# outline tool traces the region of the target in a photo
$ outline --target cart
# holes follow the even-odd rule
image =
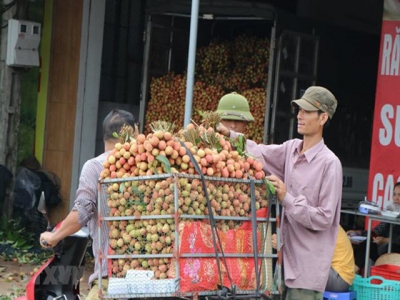
[[[273,206],[277,217],[279,208],[274,204],[272,199],[267,200],[267,188],[265,182],[259,180],[212,177],[178,173],[126,178],[99,180],[99,238],[104,230],[108,230],[109,240],[107,254],[101,249],[97,249],[101,264],[107,264],[109,281],[107,290],[99,292],[99,298],[142,298],[165,297],[223,299],[234,298],[238,299],[261,298],[268,299],[274,295],[279,294],[274,283],[273,266],[277,257],[271,246],[271,224],[275,223],[277,219],[270,216]],[[249,214],[239,209],[248,206]],[[276,280],[280,281],[279,271]]]

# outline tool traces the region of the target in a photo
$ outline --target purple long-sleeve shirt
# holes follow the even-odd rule
[[[290,288],[300,288],[324,292],[329,274],[337,235],[340,218],[342,187],[342,167],[339,159],[325,145],[323,139],[317,144],[300,155],[303,144],[303,140],[293,139],[279,145],[267,145],[257,144],[251,140],[247,140],[247,152],[259,158],[263,163],[264,171],[268,174],[273,174],[279,177],[286,185],[287,193],[281,204],[283,208],[281,226],[282,247],[285,279],[285,284]],[[230,137],[236,137],[236,133],[232,132]]]
[[[87,225],[92,239],[92,246],[95,259],[94,273],[89,276],[89,283],[98,278],[100,267],[98,256],[98,250],[101,249],[103,253],[107,254],[108,248],[108,230],[105,222],[101,222],[101,238],[99,242],[98,231],[99,231],[98,222],[98,181],[102,170],[104,169],[103,164],[107,157],[108,152],[106,152],[93,159],[88,160],[84,165],[81,172],[78,189],[77,188],[76,196],[72,210],[78,211],[78,221],[81,226]],[[102,215],[106,215],[107,207],[105,196],[105,193],[102,193],[101,206],[101,211]],[[107,276],[107,264],[106,260],[103,260],[101,273],[102,277]]]

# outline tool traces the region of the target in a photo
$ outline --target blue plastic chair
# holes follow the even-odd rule
[[[357,292],[355,291],[341,292],[337,292],[325,291],[323,295],[323,299],[326,300],[356,300],[357,298]]]

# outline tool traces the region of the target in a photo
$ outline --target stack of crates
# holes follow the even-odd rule
[[[179,173],[104,180],[99,183],[99,202],[107,205],[99,205],[99,237],[102,230],[108,230],[109,246],[106,254],[101,249],[97,249],[108,267],[109,284],[106,293],[99,295],[103,298],[182,297],[214,295],[223,292],[258,296],[262,293],[274,293],[272,273],[273,260],[277,255],[273,254],[270,242],[271,224],[275,219],[269,217],[268,209],[270,209],[265,182],[256,180],[209,177]],[[275,206],[277,216],[279,207]]]

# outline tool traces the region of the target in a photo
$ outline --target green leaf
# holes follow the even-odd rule
[[[15,232],[14,232],[11,231],[7,232],[7,240],[9,240],[14,241],[17,237],[17,231]]]
[[[244,155],[243,154],[242,150],[239,146],[237,149],[237,150],[240,156]]]
[[[138,206],[142,206],[144,209],[147,205],[143,202],[138,202],[137,204]]]
[[[132,190],[136,195],[140,195],[142,193],[140,193],[138,188],[137,187],[137,186],[132,185]]]
[[[33,247],[35,242],[33,233],[27,232],[25,227],[21,227],[21,221],[19,218],[15,220],[16,219],[9,219],[4,215],[2,215],[0,223],[0,244],[5,244],[10,245],[15,248],[19,250],[24,249],[28,249]]]
[[[274,188],[273,184],[266,179],[265,178],[265,182],[268,189],[271,194],[275,195],[276,193],[275,186]]]
[[[244,141],[244,136],[243,135],[239,135],[238,139],[239,137],[239,140],[240,144],[241,143],[242,146]]]
[[[204,112],[200,110],[198,110],[198,114],[203,118],[204,118]]]
[[[239,135],[238,138],[238,145],[237,149],[240,155],[244,155],[243,154],[245,150],[245,137],[243,135]]]
[[[25,245],[26,242],[22,240],[18,239],[14,241],[13,241],[11,245],[12,245],[12,247],[19,249],[20,249],[21,246]]]
[[[119,135],[115,132],[112,133],[112,134],[114,138],[119,138]]]
[[[123,193],[125,189],[125,184],[126,183],[122,182],[119,187],[120,194],[121,193]]]
[[[162,163],[163,163],[164,166],[167,172],[167,173],[171,173],[171,166],[170,162],[166,157],[162,155],[159,155],[155,158]]]

